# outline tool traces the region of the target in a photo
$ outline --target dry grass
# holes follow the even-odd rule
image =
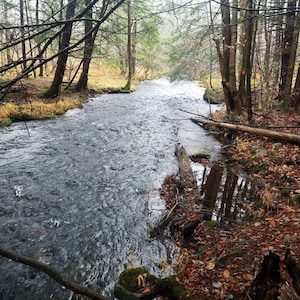
[[[65,89],[66,84],[62,84],[61,94],[58,99],[46,99],[42,97],[43,93],[50,87],[53,75],[48,77],[24,79],[18,83],[20,90],[16,92],[8,94],[0,105],[0,126],[4,126],[9,125],[12,121],[29,120],[42,119],[51,118],[64,113],[69,109],[80,107],[89,95],[86,93],[80,93],[74,92],[72,85],[69,89]],[[90,69],[88,86],[90,90],[101,93],[102,92],[112,90],[121,90],[126,84],[126,79],[117,69],[99,64],[93,64]],[[137,84],[138,86],[138,80],[133,80],[132,86],[133,90]],[[7,77],[2,80],[8,80],[11,78]],[[78,78],[75,78],[74,82],[76,82]],[[69,77],[67,73],[66,77]]]

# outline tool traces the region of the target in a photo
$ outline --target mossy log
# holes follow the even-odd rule
[[[150,300],[155,298],[158,296],[162,296],[168,299],[172,299],[177,300],[186,298],[188,294],[186,290],[178,283],[174,275],[161,279],[158,278],[151,274],[143,267],[135,268],[128,269],[122,272],[119,277],[118,281],[115,286],[114,292],[114,296],[118,299],[123,300]]]

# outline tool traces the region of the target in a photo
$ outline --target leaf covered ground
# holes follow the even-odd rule
[[[240,299],[242,294],[252,283],[259,270],[264,257],[270,250],[280,256],[282,280],[291,283],[291,279],[284,266],[283,261],[286,250],[290,248],[295,257],[300,260],[300,153],[298,145],[288,144],[240,132],[221,132],[222,136],[231,137],[224,142],[223,149],[228,158],[227,163],[233,166],[237,165],[245,171],[250,179],[260,187],[258,194],[261,204],[260,208],[249,206],[246,214],[251,217],[241,224],[225,228],[206,226],[204,221],[196,227],[190,239],[185,239],[183,235],[177,234],[173,236],[176,243],[181,248],[181,255],[178,260],[176,269],[180,275],[177,280],[197,299]],[[289,133],[300,134],[300,119],[298,114],[284,113],[279,110],[267,111],[262,111],[254,116],[256,126]],[[165,182],[161,192],[170,210],[176,201],[176,181],[169,180]],[[193,219],[198,213],[192,210],[183,212],[179,209],[173,211],[174,218],[184,214],[186,219]],[[218,112],[211,116],[215,120],[223,121],[226,117],[224,112]],[[246,118],[239,118],[238,124],[246,124]]]

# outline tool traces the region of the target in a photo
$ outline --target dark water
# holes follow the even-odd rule
[[[191,162],[191,165],[198,183],[201,199],[201,203],[203,204],[202,211],[204,220],[211,221],[216,221],[222,228],[238,223],[243,222],[247,216],[247,210],[256,208],[253,205],[257,198],[259,188],[244,175],[239,172],[235,169],[230,169],[223,165],[218,163],[206,165]]]
[[[23,123],[17,123],[7,128],[0,129],[0,245],[53,266],[70,278],[109,295],[119,273],[131,265],[139,266],[144,265],[152,272],[160,276],[160,261],[167,261],[170,265],[170,271],[175,248],[169,243],[149,239],[149,230],[165,210],[164,202],[159,196],[159,189],[165,177],[177,171],[177,162],[174,155],[175,146],[178,141],[183,144],[189,154],[201,151],[208,152],[213,159],[219,159],[220,145],[198,126],[187,119],[191,117],[179,109],[183,109],[207,115],[210,107],[202,100],[204,90],[192,82],[173,84],[162,78],[162,80],[143,82],[135,93],[126,95],[103,95],[92,99],[81,109],[75,109],[58,118],[51,120],[28,122],[30,137]],[[65,290],[46,276],[30,268],[0,257],[0,299],[71,299],[73,293]]]

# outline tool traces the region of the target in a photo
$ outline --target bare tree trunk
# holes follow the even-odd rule
[[[132,26],[133,24],[132,41],[132,74],[134,75],[136,72],[136,53],[137,31],[137,20],[134,20]]]
[[[299,62],[298,69],[296,79],[294,86],[292,98],[292,104],[291,102],[292,107],[293,107],[298,110],[300,107],[300,64]]]
[[[229,83],[231,96],[233,97],[234,103],[234,109],[235,113],[240,114],[241,112],[241,103],[237,89],[236,68],[236,57],[237,36],[238,28],[237,30],[238,18],[238,9],[237,11],[238,4],[238,0],[233,0],[232,6],[231,37],[231,44],[229,50],[230,57],[229,58]]]
[[[270,96],[270,80],[271,75],[270,64],[271,44],[271,35],[269,31],[269,20],[266,18],[264,18],[264,36],[266,47],[263,65],[264,65],[263,76],[264,80],[263,84],[265,84],[265,101],[269,104],[271,99]],[[267,0],[265,0],[264,8],[268,7],[267,6]]]
[[[273,23],[276,29],[275,30],[275,49],[272,60],[273,80],[273,87],[278,87],[278,83],[280,80],[280,70],[281,62],[280,64],[281,58],[281,48],[283,37],[282,38],[283,26],[283,18],[284,14],[280,13],[277,13],[274,18]],[[279,8],[284,7],[285,0],[275,0],[275,6]]]
[[[128,75],[127,82],[124,88],[126,90],[130,91],[131,89],[131,85],[133,73],[132,66],[132,34],[131,29],[132,25],[131,16],[131,0],[128,0],[127,7],[127,22],[128,20],[127,27],[127,50],[128,68]]]
[[[290,56],[289,65],[286,78],[286,81],[284,93],[287,97],[291,95],[292,88],[292,84],[295,66],[296,62],[297,54],[297,48],[299,39],[300,27],[300,12],[299,10],[296,14],[295,19],[295,24],[293,34],[293,40],[292,44],[290,48]],[[294,100],[292,95],[292,97],[288,97],[288,106],[289,104],[293,107],[296,108],[298,107],[294,106],[296,104]],[[300,0],[298,0],[298,8],[300,8]]]
[[[66,63],[68,58],[68,50],[63,51],[69,46],[71,37],[72,29],[72,22],[65,24],[62,33],[60,48],[61,53],[58,57],[57,66],[54,78],[51,86],[48,91],[44,94],[44,97],[51,98],[55,98],[59,96],[60,92],[60,90],[64,75],[66,67]],[[71,19],[74,16],[76,4],[76,0],[69,0],[67,8],[66,17],[67,20]]]
[[[285,24],[284,37],[282,45],[281,67],[280,90],[280,96],[286,103],[290,94],[291,90],[291,78],[289,74],[289,68],[294,68],[290,64],[292,56],[292,49],[295,27],[295,15],[297,0],[288,0],[288,4],[286,17]]]
[[[3,5],[4,19],[5,24],[8,24],[9,20],[8,19],[8,9],[6,1],[3,1]],[[10,64],[12,62],[11,49],[9,48],[7,48],[5,52],[6,52],[6,63],[3,64],[3,65],[7,63],[8,64]],[[5,42],[8,43],[10,42],[9,30],[4,30],[3,33]]]
[[[20,3],[20,19],[21,29],[20,27],[21,34],[24,38],[25,33],[24,24],[24,0],[20,0],[19,5]],[[26,68],[26,49],[25,40],[22,40],[21,44],[22,52],[23,66],[23,70],[27,69]]]
[[[39,17],[39,0],[36,0],[36,6],[35,15],[36,23],[38,26],[40,22]],[[37,76],[42,77],[44,76],[44,65],[43,67],[42,63],[39,68],[39,75]],[[38,48],[38,52],[41,53],[41,45],[42,44],[38,43],[37,48]],[[42,57],[41,56],[39,60],[40,64],[42,61]]]
[[[220,41],[215,38],[217,52],[219,60],[220,70],[222,78],[222,83],[223,89],[226,105],[227,113],[233,112],[239,114],[240,114],[241,110],[240,99],[236,89],[236,52],[237,30],[237,11],[236,7],[233,8],[232,15],[232,23],[230,16],[230,9],[229,0],[223,0],[221,4],[222,26],[222,31],[223,47],[221,52]],[[234,0],[234,4],[238,3]]]
[[[85,41],[83,58],[82,63],[82,72],[78,81],[75,87],[76,92],[77,91],[83,91],[87,90],[88,76],[89,67],[92,56],[93,50],[94,41],[93,34],[91,31],[92,27],[92,15],[92,8],[90,8],[90,9],[86,14],[86,16],[87,20],[85,22],[85,33],[87,37]],[[85,0],[85,3],[87,7],[90,2],[90,0]]]

